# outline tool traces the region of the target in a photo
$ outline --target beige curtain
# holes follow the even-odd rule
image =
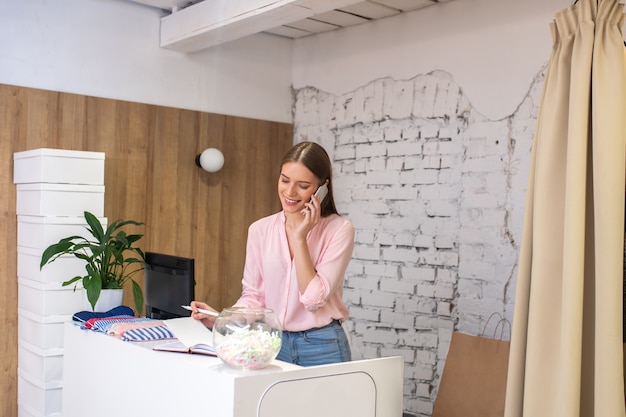
[[[625,417],[622,329],[622,298],[626,117],[626,60],[622,28],[624,18],[622,5],[613,0],[581,0],[557,14],[551,26],[554,44],[547,72],[533,146],[520,255],[505,410],[505,417]]]

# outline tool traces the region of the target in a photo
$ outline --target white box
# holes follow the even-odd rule
[[[19,400],[18,403],[18,412],[17,417],[62,417],[62,412],[54,413],[49,413],[45,415],[34,410],[33,408],[26,404],[22,404]]]
[[[31,216],[17,215],[17,246],[44,249],[63,238],[71,236],[81,236],[90,239],[94,239],[87,230],[87,223],[82,213],[80,217],[37,216]],[[107,218],[101,217],[99,219],[104,229],[106,229],[108,223]]]
[[[18,215],[83,217],[83,211],[89,211],[97,217],[104,217],[104,185],[47,184],[43,183],[17,185],[16,211]]]
[[[65,323],[71,321],[72,317],[68,315],[42,316],[18,307],[18,339],[25,341],[30,345],[42,350],[63,348],[64,344],[64,328]]]
[[[43,349],[38,348],[22,340],[18,340],[18,368],[32,377],[37,381],[43,382],[45,384],[63,381],[63,348]]]
[[[51,315],[72,315],[77,312],[84,310],[83,305],[84,290],[80,288],[81,284],[79,280],[79,287],[74,291],[74,285],[63,287],[60,282],[46,283],[39,282],[20,277],[18,277],[18,306],[23,309],[33,313],[46,316]]]
[[[86,262],[71,255],[63,255],[41,268],[40,265],[43,249],[38,249],[26,247],[18,246],[17,259],[17,276],[43,283],[62,282],[66,281],[76,276],[83,276],[87,273],[85,268]]]
[[[105,154],[101,152],[94,152],[42,148],[14,153],[14,184],[33,183],[52,183],[71,184],[104,185],[104,164]]]
[[[62,381],[57,381],[49,383],[44,383],[38,380],[24,371],[18,368],[18,408],[23,407],[27,415],[48,417],[60,415],[62,411]]]

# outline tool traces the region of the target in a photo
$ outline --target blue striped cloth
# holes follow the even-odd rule
[[[81,324],[82,329],[95,331],[107,334],[112,334],[116,333],[111,326],[122,323],[134,323],[157,322],[160,320],[145,317],[137,318],[133,316],[122,315],[120,316],[113,316],[105,318],[92,318]],[[169,339],[176,338],[166,325],[162,324],[149,327],[137,327],[126,330],[120,335],[121,340],[128,341],[145,341]]]
[[[153,327],[132,329],[125,331],[121,338],[122,340],[129,341],[146,341],[167,339],[171,339],[175,338],[172,332],[165,325]]]

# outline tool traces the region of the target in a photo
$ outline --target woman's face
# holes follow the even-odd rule
[[[304,204],[308,202],[319,186],[319,181],[311,171],[300,162],[288,162],[282,165],[278,183],[278,193],[283,210],[287,213],[298,213],[305,208]]]

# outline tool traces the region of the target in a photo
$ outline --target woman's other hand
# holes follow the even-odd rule
[[[216,316],[203,313],[197,310],[199,309],[206,310],[215,312],[216,313],[220,313],[214,309],[207,304],[203,302],[197,301],[193,301],[190,303],[191,311],[191,317],[202,322],[207,328],[212,328],[217,317]]]

